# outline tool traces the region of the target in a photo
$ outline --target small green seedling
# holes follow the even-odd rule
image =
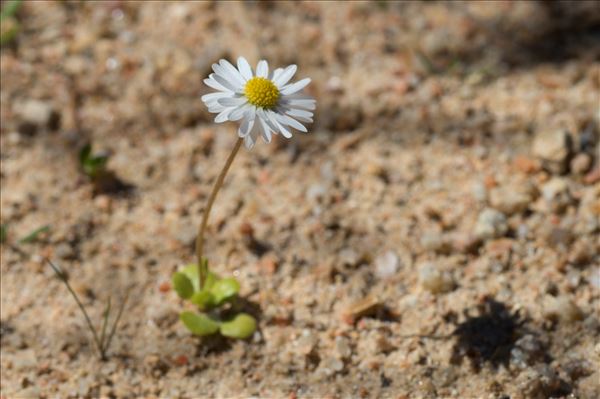
[[[112,193],[125,192],[133,187],[124,182],[112,171],[107,168],[107,164],[109,159],[109,154],[105,152],[101,153],[94,153],[92,150],[92,145],[88,143],[79,151],[79,162],[81,170],[88,178],[92,184],[94,189],[94,194],[107,193]]]
[[[6,1],[0,13],[0,45],[5,45],[11,43],[16,37],[19,31],[20,26],[15,16],[17,12],[21,5],[22,0],[9,0],[11,1]]]
[[[89,329],[91,332],[99,356],[101,360],[107,360],[107,353],[117,329],[120,320],[126,305],[128,299],[129,293],[127,292],[115,318],[112,326],[107,334],[108,321],[111,310],[111,298],[109,297],[106,307],[103,313],[103,321],[101,326],[100,335],[94,326],[86,310],[78,296],[69,284],[67,276],[59,267],[55,265],[48,259],[46,260],[58,277],[65,285],[73,297],[84,316]]]
[[[18,244],[26,244],[35,242],[41,234],[48,232],[50,230],[50,226],[49,225],[45,225],[36,229],[30,233],[23,237],[18,241]]]
[[[0,243],[4,243],[6,241],[8,234],[8,228],[7,224],[4,224],[0,225]]]
[[[104,154],[93,154],[91,144],[87,143],[81,150],[79,154],[79,159],[80,165],[83,171],[90,179],[95,180],[100,179],[103,175],[107,174],[106,166],[108,159],[108,155]]]
[[[201,313],[185,311],[180,314],[180,318],[183,323],[194,335],[205,336],[217,333],[230,338],[245,339],[251,336],[255,331],[257,326],[256,321],[253,317],[245,313],[237,313],[237,301],[240,285],[235,278],[222,278],[208,270],[208,261],[204,258],[201,268],[206,271],[206,278],[202,288],[200,288],[199,269],[196,264],[191,264],[174,273],[172,277],[173,288],[182,299],[187,300],[197,306]]]

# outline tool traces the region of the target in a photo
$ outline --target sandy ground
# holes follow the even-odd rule
[[[600,396],[600,168],[599,164],[600,14],[597,3],[485,2],[461,3],[309,2],[141,3],[26,2],[17,15],[22,27],[15,42],[1,50],[1,217],[8,234],[1,248],[1,398],[265,397],[274,398],[595,398]],[[238,277],[248,309],[259,319],[259,331],[248,341],[201,340],[190,335],[177,318],[184,305],[168,287],[171,272],[193,260],[193,240],[211,186],[235,140],[235,124],[215,125],[198,97],[210,90],[201,83],[214,61],[243,55],[254,63],[263,57],[276,67],[296,62],[299,76],[314,79],[308,90],[319,102],[311,132],[239,153],[212,214],[206,250],[215,272]],[[109,295],[117,304],[130,289],[130,300],[106,362],[97,360],[85,323],[70,295],[42,258],[50,257],[64,269],[97,324]],[[77,152],[86,141],[110,155],[108,166],[121,184],[98,190],[80,171]],[[46,224],[49,228],[27,244],[18,240]]]

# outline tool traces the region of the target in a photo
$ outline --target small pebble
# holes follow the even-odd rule
[[[540,171],[540,165],[538,161],[524,156],[519,156],[514,159],[513,165],[519,170],[524,173],[531,174]]]
[[[344,362],[334,357],[329,357],[320,362],[319,368],[324,375],[330,376],[334,374],[343,370],[344,368]]]
[[[397,272],[399,264],[398,256],[392,251],[388,251],[378,256],[375,260],[375,275],[379,278],[384,279],[388,278],[392,276]]]
[[[592,287],[593,287],[598,290],[600,290],[600,267],[596,267],[592,272],[590,278],[589,276],[589,281]]]
[[[34,99],[30,99],[23,103],[18,105],[16,111],[18,115],[22,118],[24,123],[30,126],[39,127],[55,127],[57,115],[51,103],[47,101],[43,101]]]
[[[572,323],[583,319],[584,314],[578,306],[566,296],[555,297],[551,296],[546,296],[545,298],[542,312],[544,317],[548,319],[556,319],[566,323]]]
[[[432,263],[426,263],[419,269],[419,280],[423,288],[435,294],[438,294],[450,291],[454,288],[454,281],[449,273],[441,271]]]
[[[352,351],[352,350],[349,344],[349,340],[345,337],[341,336],[337,336],[335,340],[335,351],[338,357],[342,359],[351,357]]]
[[[325,185],[317,183],[311,185],[308,189],[306,193],[306,199],[310,201],[315,201],[320,198],[322,198],[326,195],[327,191],[327,189]]]
[[[531,334],[527,334],[520,338],[516,341],[512,350],[511,351],[511,363],[520,368],[523,369],[533,364],[544,357],[544,347],[537,337]]]
[[[98,209],[105,211],[110,211],[112,207],[112,200],[109,196],[105,195],[99,195],[94,199],[94,203]]]
[[[474,233],[479,239],[486,240],[492,238],[498,238],[503,236],[508,232],[508,227],[505,215],[503,213],[491,208],[486,208],[480,213],[474,229]]]
[[[551,248],[565,250],[569,247],[572,242],[574,238],[572,231],[570,229],[560,228],[551,228],[546,234],[546,242]]]
[[[375,311],[381,307],[381,301],[375,296],[371,295],[354,302],[347,307],[342,314],[342,319],[347,322],[351,324],[357,321],[361,317],[373,314]]]
[[[66,243],[61,243],[56,246],[55,253],[55,255],[61,259],[68,260],[74,259],[75,257],[75,253],[71,245],[70,245]]]
[[[562,178],[553,178],[546,183],[545,183],[541,190],[544,201],[548,210],[558,213],[564,211],[573,201],[569,191],[569,188],[566,180]]]
[[[563,130],[553,130],[549,131],[541,131],[536,134],[533,143],[533,154],[541,160],[544,168],[552,173],[559,174],[566,172],[567,166],[567,160],[571,152],[571,139],[567,132]]]
[[[505,186],[494,188],[490,191],[490,202],[491,206],[507,215],[511,215],[526,210],[533,199],[532,190],[531,185],[523,184],[512,186]]]
[[[595,253],[594,245],[591,242],[584,239],[580,239],[574,243],[571,247],[568,260],[572,264],[580,266],[584,266],[590,262]]]
[[[317,344],[318,338],[314,333],[309,330],[303,330],[299,338],[295,341],[296,353],[302,355],[306,355],[310,354]]]
[[[583,179],[585,184],[587,184],[591,185],[596,183],[600,181],[600,167],[597,167],[585,175],[584,179]]]
[[[451,247],[449,241],[442,235],[438,233],[434,232],[425,232],[421,237],[421,244],[427,251],[431,251],[441,253],[448,253]]]
[[[359,263],[360,259],[359,254],[352,248],[344,248],[342,249],[341,249],[338,255],[340,262],[344,265],[351,266],[355,266]]]
[[[570,166],[572,172],[576,174],[581,175],[585,174],[590,168],[592,163],[592,159],[590,155],[586,153],[580,153],[574,157],[571,161]]]
[[[484,183],[482,182],[477,182],[473,184],[471,188],[471,192],[476,201],[482,202],[485,202],[487,199],[487,189]]]
[[[594,372],[594,365],[589,361],[585,359],[574,359],[564,364],[562,368],[571,380],[575,381],[581,378],[586,377],[590,375]]]

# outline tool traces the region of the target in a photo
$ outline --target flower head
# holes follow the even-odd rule
[[[292,135],[292,128],[307,133],[306,127],[300,122],[311,123],[316,102],[312,97],[302,94],[302,89],[312,81],[306,78],[294,83],[288,83],[296,72],[296,65],[291,65],[285,68],[278,68],[269,73],[268,63],[263,60],[258,62],[255,74],[245,58],[239,56],[236,68],[225,59],[221,59],[218,64],[212,64],[213,73],[208,78],[204,80],[205,84],[218,91],[202,96],[202,100],[207,106],[210,113],[218,113],[214,122],[221,123],[227,121],[241,121],[238,131],[239,137],[243,138],[247,148],[252,148],[260,134],[268,144],[272,138],[272,134],[280,134],[289,139]]]

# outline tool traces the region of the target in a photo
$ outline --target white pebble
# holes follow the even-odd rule
[[[382,279],[388,278],[392,276],[397,272],[399,264],[398,258],[396,254],[392,251],[388,251],[378,256],[375,260],[375,275]]]

